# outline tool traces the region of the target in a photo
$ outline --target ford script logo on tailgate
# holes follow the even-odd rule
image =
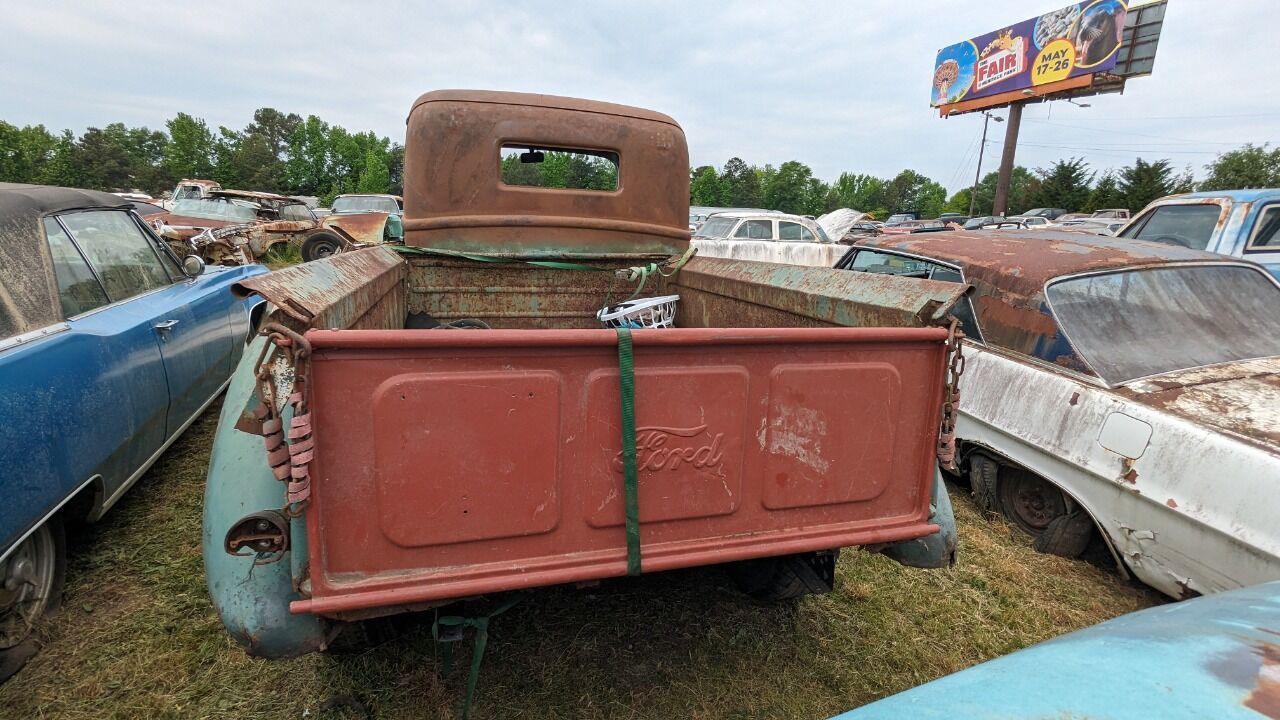
[[[691,428],[641,427],[636,429],[637,470],[677,470],[685,465],[698,469],[720,466],[722,459],[721,445],[724,433],[716,433],[707,444],[699,444],[690,438],[708,435],[706,424]],[[613,460],[613,469],[621,474],[624,470],[621,450]]]

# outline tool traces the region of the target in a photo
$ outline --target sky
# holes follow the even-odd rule
[[[982,125],[980,113],[942,120],[929,105],[934,58],[939,48],[1066,5],[1061,0],[854,0],[805,2],[537,2],[375,2],[224,0],[213,2],[81,2],[0,0],[0,121],[80,131],[114,122],[158,128],[179,111],[239,130],[250,121],[255,108],[268,106],[403,141],[405,117],[415,97],[435,88],[471,88],[550,93],[636,105],[668,113],[686,129],[692,164],[721,166],[733,155],[758,165],[800,160],[829,182],[845,171],[891,176],[909,167],[955,190],[972,182]],[[1153,76],[1131,80],[1124,94],[1087,99],[1088,109],[1064,103],[1030,105],[1024,112],[1017,162],[1033,169],[1062,158],[1083,157],[1097,170],[1163,157],[1200,175],[1215,155],[1244,143],[1280,142],[1280,79],[1273,67],[1278,0],[1171,0]],[[991,125],[983,173],[997,166],[1004,125]]]

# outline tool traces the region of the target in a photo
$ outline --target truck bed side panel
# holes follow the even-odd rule
[[[294,603],[293,611],[326,614],[428,602],[503,590],[625,575],[626,567],[616,335],[608,330],[426,330],[336,331],[311,331],[316,456],[312,463],[312,501],[307,511],[313,597]],[[936,329],[790,328],[718,329],[679,328],[635,332],[636,418],[643,559],[646,572],[746,558],[916,538],[937,530],[927,523],[947,333]]]

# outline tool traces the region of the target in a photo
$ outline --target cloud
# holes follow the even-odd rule
[[[1002,0],[974,4],[939,0],[788,3],[604,2],[268,3],[231,0],[215,3],[19,3],[4,0],[5,40],[0,47],[0,120],[80,130],[113,122],[158,127],[180,110],[203,118],[213,126],[243,127],[258,106],[320,116],[330,122],[403,140],[403,121],[413,99],[426,90],[448,87],[507,89],[587,97],[659,109],[675,117],[687,130],[693,163],[721,165],[732,155],[760,164],[799,159],[828,181],[844,170],[887,176],[910,167],[956,189],[972,178],[981,116],[941,119],[928,106],[930,71],[937,48],[1057,6]],[[1199,167],[1237,143],[1274,141],[1279,99],[1266,62],[1273,6],[1268,0],[1238,0],[1230,3],[1172,2],[1153,77],[1132,81],[1125,95],[1094,98],[1088,110],[1060,103],[1027,107],[1017,162],[1033,168],[1067,156],[1085,157],[1097,169],[1126,164],[1139,155]],[[1003,126],[994,126],[983,167],[995,169]]]

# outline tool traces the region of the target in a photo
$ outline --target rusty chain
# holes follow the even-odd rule
[[[963,354],[962,343],[965,336],[956,318],[952,317],[946,342],[947,364],[943,393],[942,415],[940,427],[937,454],[939,462],[943,468],[952,471],[957,470],[956,461],[955,427],[957,410],[960,400],[960,380],[965,368],[965,358]]]
[[[254,410],[254,417],[261,422],[268,463],[276,479],[286,483],[286,503],[281,512],[290,519],[301,516],[310,498],[309,463],[314,455],[314,441],[307,399],[310,344],[301,334],[278,323],[265,323],[258,333],[268,338],[255,366],[255,376],[258,382],[261,402]],[[283,402],[276,396],[278,388],[270,367],[278,351],[293,370],[293,381],[288,398]],[[293,414],[286,434],[283,422],[283,409],[286,405],[293,408]]]

